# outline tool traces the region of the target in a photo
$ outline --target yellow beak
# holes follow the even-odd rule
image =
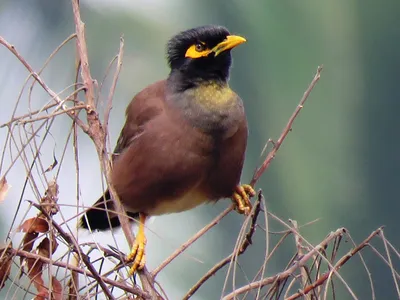
[[[225,51],[233,48],[247,41],[246,40],[246,39],[240,36],[233,35],[229,35],[225,40],[215,46],[211,51],[215,53],[215,57],[216,56]]]

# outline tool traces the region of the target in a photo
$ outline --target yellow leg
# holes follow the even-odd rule
[[[130,270],[130,275],[134,274],[136,270],[140,270],[144,267],[146,260],[145,251],[145,247],[147,240],[145,234],[145,227],[146,215],[140,212],[139,216],[140,216],[138,233],[135,240],[134,244],[132,246],[131,253],[127,256],[127,260],[129,261],[133,261],[133,264]]]
[[[235,191],[232,196],[232,200],[236,205],[236,209],[240,214],[244,214],[247,215],[251,212],[252,205],[250,201],[250,197],[252,197],[256,195],[256,193],[252,186],[251,186],[247,184],[243,184],[245,185],[240,185],[235,188]]]

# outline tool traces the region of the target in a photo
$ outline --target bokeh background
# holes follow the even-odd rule
[[[400,136],[400,2],[393,0],[382,1],[366,0],[236,1],[136,0],[81,0],[82,17],[85,22],[92,76],[100,82],[111,59],[118,51],[120,34],[125,37],[125,53],[123,67],[116,93],[110,122],[111,142],[113,146],[124,121],[122,117],[126,106],[134,94],[150,83],[166,77],[168,73],[165,58],[165,45],[169,37],[181,30],[204,24],[220,24],[247,38],[248,42],[233,51],[234,62],[230,83],[244,101],[249,121],[250,137],[242,182],[249,181],[256,166],[261,162],[260,153],[268,138],[277,138],[320,64],[324,65],[322,76],[277,157],[256,187],[264,189],[269,209],[284,219],[292,218],[302,224],[320,218],[318,222],[303,232],[310,241],[317,242],[339,227],[346,227],[358,243],[379,226],[384,225],[386,237],[399,249]],[[12,43],[35,69],[39,69],[49,55],[74,29],[70,1],[38,0],[1,0],[0,5],[0,35]],[[232,214],[166,269],[159,278],[171,299],[179,299],[199,277],[233,248],[243,218]],[[228,201],[215,205],[203,206],[189,212],[156,218],[150,226],[148,249],[148,265],[151,270],[183,242],[206,224],[227,206]],[[0,123],[7,122],[28,72],[6,48],[0,46]],[[89,140],[82,135],[80,142],[81,174],[81,197],[88,206],[101,194],[101,176],[94,148]],[[54,91],[61,91],[74,81],[75,45],[71,43],[60,51],[43,73],[43,78]],[[22,165],[17,164],[7,177],[12,187],[5,202],[0,204],[0,238],[5,238],[19,199],[25,171]],[[390,272],[375,256],[365,254],[375,284],[377,299],[397,299]],[[344,266],[342,273],[360,299],[368,299],[371,293],[367,287],[367,275],[360,275],[360,263],[356,261]],[[54,139],[49,147],[42,150],[41,157],[52,163],[52,151],[61,154],[63,137],[68,133],[69,120],[60,118],[51,129]],[[76,193],[70,179],[76,177],[73,168],[66,168],[59,178],[61,203],[75,203]],[[225,275],[224,271],[199,291],[193,299],[219,299]],[[260,267],[253,260],[264,255],[264,243],[261,238],[243,258],[248,267]],[[32,100],[33,106],[40,107],[50,99],[36,87]],[[267,274],[278,272],[280,265],[270,264]],[[0,144],[4,145],[6,130],[0,130]],[[74,165],[71,150],[64,163]],[[339,299],[349,299],[345,291],[339,290]],[[72,215],[77,212],[65,207],[65,215]],[[106,235],[94,235],[95,239],[110,238]],[[23,199],[33,199],[28,190]],[[106,91],[99,100],[106,101]],[[26,111],[26,106],[20,106],[20,112]]]

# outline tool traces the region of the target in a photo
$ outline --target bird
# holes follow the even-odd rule
[[[131,220],[139,221],[138,232],[127,261],[132,262],[130,274],[144,268],[146,261],[145,248],[147,241],[145,230],[145,222],[149,217],[185,211],[204,203],[213,203],[224,198],[231,198],[237,212],[248,215],[252,207],[250,199],[256,194],[252,186],[240,183],[248,137],[248,127],[243,102],[239,96],[230,88],[228,82],[232,61],[231,50],[237,46],[246,42],[244,37],[231,34],[225,27],[217,25],[206,25],[179,32],[168,41],[166,54],[170,72],[166,79],[155,82],[136,94],[126,109],[126,120],[119,137],[113,155],[113,167],[111,173],[111,184]],[[120,224],[108,189],[92,207],[85,211],[79,222],[80,228],[103,231],[118,228]]]

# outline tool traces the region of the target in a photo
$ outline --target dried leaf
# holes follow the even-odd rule
[[[48,293],[46,289],[44,292],[44,290],[40,292],[39,292],[34,299],[35,300],[48,300]]]
[[[7,195],[8,192],[11,187],[12,186],[8,184],[5,176],[0,179],[0,203],[4,200]]]
[[[23,243],[22,248],[24,251],[31,252],[32,249],[35,241],[38,235],[38,233],[26,233],[23,239]],[[20,262],[21,268],[23,267],[23,263],[25,259],[24,257],[20,256]],[[20,278],[22,275],[22,271],[20,274]]]
[[[44,263],[42,261],[35,259],[31,258],[27,258],[27,274],[31,281],[34,285],[38,292],[37,296],[34,298],[40,300],[44,299],[43,300],[47,299],[48,294],[48,290],[45,286],[44,281],[42,277],[42,272]]]
[[[34,299],[37,300],[49,300],[49,289],[45,285],[42,275],[43,268],[46,264],[38,259],[30,258],[26,258],[26,273],[37,290],[38,293]],[[47,237],[45,237],[36,248],[39,255],[45,257],[50,258],[52,254],[57,250],[58,244],[54,237],[53,242]],[[54,277],[52,277],[52,295],[51,299],[62,300],[62,287],[59,281]],[[32,233],[27,233],[24,238],[24,242],[23,247],[25,251],[32,251],[34,241],[38,235],[37,231]]]
[[[32,250],[34,242],[36,239],[38,235],[38,233],[26,233],[23,240],[23,247],[22,247],[24,251],[30,252]]]
[[[65,299],[70,300],[77,300],[78,298],[78,293],[77,288],[75,282],[76,282],[72,276],[68,281],[67,285],[68,289],[68,297]],[[73,272],[72,275],[76,275],[77,274]]]
[[[57,278],[53,276],[52,279],[52,299],[57,300],[62,300],[62,287],[61,283],[57,280]]]
[[[50,239],[47,237],[45,237],[41,242],[37,248],[38,250],[38,254],[44,257],[50,258],[52,253],[53,255],[58,246],[57,240],[53,239],[52,247],[50,247]]]
[[[3,288],[10,274],[12,259],[12,258],[11,254],[7,253],[6,251],[12,247],[12,243],[8,243],[8,245],[3,247],[4,246],[0,246],[0,290]]]
[[[80,299],[79,294],[79,276],[77,272],[72,271],[71,274],[70,280],[69,280],[67,285],[68,289],[67,293],[68,295],[67,300],[75,300]],[[78,267],[79,266],[80,258],[76,253],[72,253],[73,257],[72,256],[71,264]]]
[[[55,151],[53,148],[53,163],[43,172],[45,173],[50,171],[54,169],[54,167],[58,165],[58,163],[57,159],[55,155]]]
[[[45,285],[44,281],[42,277],[43,273],[42,273],[45,263],[37,259],[29,258],[27,260],[27,274],[33,284],[38,292],[35,299],[40,300],[45,300],[49,299],[49,289]],[[60,282],[55,278],[57,277],[52,276],[52,289],[51,293],[52,295],[51,299],[58,300],[62,300],[62,286]],[[51,241],[45,242],[43,240],[38,247],[38,248],[42,245],[49,245]],[[39,251],[40,253],[40,248]]]
[[[49,224],[48,223],[45,219],[37,217],[34,217],[24,221],[24,223],[18,227],[18,231],[20,231],[30,233],[43,233],[48,232],[49,228]]]
[[[44,206],[44,208],[48,214],[53,215],[57,213],[58,211],[58,204],[57,206],[59,188],[57,183],[53,180],[54,181],[49,182],[49,185],[46,191],[45,195],[41,200],[41,204],[49,204]]]

